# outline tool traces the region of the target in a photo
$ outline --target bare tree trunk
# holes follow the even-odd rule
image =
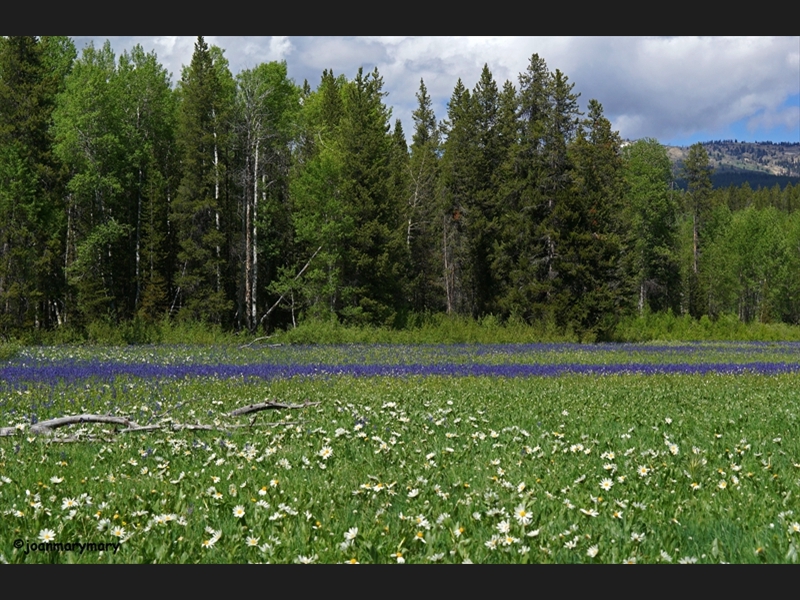
[[[546,237],[547,254],[548,284],[546,290],[546,297],[548,302],[550,301],[551,297],[552,282],[556,275],[553,266],[556,251],[554,242],[550,233],[548,233]],[[548,216],[552,218],[554,207],[554,201],[551,196],[548,201]]]
[[[696,209],[693,215],[693,271],[695,275],[698,273],[698,235],[697,218]]]
[[[3,296],[5,287],[5,273],[10,273],[11,269],[11,260],[9,250],[9,245],[7,240],[4,240],[2,252],[0,255],[7,258],[5,271],[3,275],[0,275],[0,296]],[[5,312],[8,313],[9,309],[9,300],[6,296]]]
[[[252,331],[253,327],[253,322],[250,317],[250,313],[249,309],[251,301],[252,291],[251,284],[252,280],[251,275],[252,268],[251,245],[252,218],[251,213],[252,201],[247,195],[247,190],[244,194],[245,212],[244,224],[245,232],[245,296],[244,300],[245,310],[245,321],[248,329]],[[257,178],[253,169],[251,169],[251,158],[248,154],[246,161],[246,177],[253,176],[254,181],[253,188],[253,194],[256,194],[257,182]]]
[[[409,165],[409,172],[411,177],[414,182],[414,191],[411,198],[410,205],[409,216],[407,226],[407,234],[406,238],[407,248],[410,249],[413,225],[413,219],[419,203],[419,190],[420,186],[419,177],[415,177],[415,176]]]
[[[645,283],[643,280],[640,284],[640,290],[638,306],[639,314],[643,314],[643,310],[645,302]]]
[[[74,238],[72,220],[72,195],[70,194],[67,198],[67,225],[65,251],[64,262],[64,275],[65,283],[68,283],[68,268],[70,264],[70,242],[74,243]],[[64,325],[67,321],[69,312],[67,302],[69,298],[68,292],[65,294],[64,317]]]
[[[219,197],[219,162],[216,126],[214,132],[214,159],[215,181],[215,225],[218,233],[220,230]],[[216,248],[216,257],[217,259],[215,269],[216,273],[216,291],[219,293],[221,289],[221,276],[219,260],[221,253],[221,248],[217,243]],[[212,118],[216,120],[215,110],[212,109]]]
[[[134,311],[138,308],[140,299],[141,289],[140,260],[141,226],[142,198],[141,188],[142,186],[142,171],[139,167],[138,176],[138,198],[137,209],[136,232],[135,255],[135,270],[136,290],[134,306]]]
[[[447,216],[445,213],[443,220],[443,248],[444,268],[445,286],[446,292],[447,314],[451,314],[453,301],[452,295],[453,295],[450,271],[452,266],[448,264],[448,254],[447,231]]]
[[[250,307],[251,322],[254,331],[257,324],[257,271],[258,267],[257,254],[257,219],[258,197],[259,152],[260,148],[258,138],[256,144],[254,171],[254,187],[252,217],[252,244],[250,253],[252,262],[252,277]]]

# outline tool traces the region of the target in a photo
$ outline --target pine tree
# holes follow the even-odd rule
[[[444,305],[440,275],[440,264],[441,246],[438,242],[437,193],[437,183],[439,172],[440,134],[430,97],[422,78],[417,96],[418,107],[412,114],[414,126],[409,164],[408,190],[406,191],[404,211],[405,243],[409,266],[409,293],[412,309],[419,313],[439,311]]]
[[[61,203],[64,183],[58,159],[53,153],[52,117],[57,95],[76,55],[74,47],[67,38],[20,36],[0,37],[0,333],[6,333],[23,328],[52,326],[60,322],[64,311],[63,296],[65,283],[63,275],[63,212]]]
[[[401,327],[407,325],[408,313],[413,307],[410,281],[413,275],[407,241],[408,228],[405,211],[407,204],[407,196],[410,186],[410,155],[405,133],[400,119],[396,119],[392,135],[388,168],[389,184],[389,203],[397,213],[393,221],[390,244],[394,249],[393,253],[397,262],[395,270],[399,286],[399,295],[396,300],[397,314],[393,325]]]
[[[519,75],[520,88],[515,102],[511,102],[506,92],[504,96],[505,116],[503,129],[506,133],[508,151],[502,167],[504,180],[498,190],[500,196],[498,210],[500,217],[499,230],[493,253],[493,269],[498,280],[498,305],[505,316],[513,316],[527,320],[544,317],[541,308],[541,264],[546,240],[540,229],[548,215],[546,201],[543,197],[543,184],[547,171],[544,152],[545,132],[549,117],[549,97],[550,75],[545,62],[538,54],[533,54],[527,70]],[[515,104],[516,111],[516,130],[509,117]]]
[[[395,233],[399,228],[402,212],[393,203],[388,187],[388,161],[391,145],[388,122],[391,111],[383,103],[383,81],[377,70],[365,76],[360,68],[355,78],[348,86],[339,133],[339,144],[342,160],[342,194],[354,218],[354,232],[344,259],[343,277],[345,286],[352,289],[353,299],[343,309],[342,314],[348,320],[391,326],[404,304],[400,282],[400,256],[403,250]]]
[[[180,300],[181,311],[184,316],[220,323],[228,319],[233,303],[226,287],[228,252],[227,233],[232,224],[223,221],[233,213],[226,211],[228,186],[226,168],[233,89],[232,79],[219,50],[215,53],[200,36],[197,41],[191,63],[183,72],[179,90],[178,140],[182,150],[182,177],[172,209],[172,219],[176,224],[180,247],[177,257],[176,298]]]
[[[581,333],[583,339],[608,339],[625,304],[628,284],[621,262],[621,236],[628,228],[622,209],[622,199],[624,191],[623,168],[619,134],[611,130],[611,123],[604,117],[602,106],[595,100],[589,100],[587,116],[569,150],[573,162],[572,191],[560,204],[561,228],[561,245],[557,262],[562,303],[558,308],[560,322]]]
[[[491,267],[493,244],[497,236],[499,223],[497,174],[505,158],[504,140],[499,126],[500,106],[500,96],[497,86],[486,63],[482,71],[481,76],[472,93],[478,152],[476,156],[474,190],[469,222],[470,263],[472,291],[471,295],[475,298],[474,316],[480,316],[491,311],[497,291],[497,282]]]
[[[476,314],[475,286],[473,279],[472,261],[473,256],[470,237],[472,219],[478,212],[475,206],[476,190],[478,179],[476,169],[479,159],[478,133],[472,96],[459,78],[456,84],[448,106],[448,119],[443,125],[446,136],[441,164],[441,174],[439,181],[441,187],[439,212],[445,293],[447,313]]]

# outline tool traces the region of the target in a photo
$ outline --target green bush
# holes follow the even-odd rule
[[[622,319],[618,325],[613,336],[614,341],[621,342],[678,341],[800,341],[800,327],[779,323],[765,323],[753,322],[745,325],[735,314],[725,314],[714,320],[704,316],[699,320],[692,319],[689,315],[676,316],[671,313],[656,313],[644,312],[643,314]]]
[[[444,314],[417,313],[408,315],[405,328],[399,329],[361,325],[343,325],[335,320],[304,320],[295,328],[276,332],[269,338],[274,342],[292,344],[339,344],[352,343],[437,344],[460,343],[520,343],[580,341],[575,334],[557,330],[553,323],[545,322],[531,325],[520,319],[512,318],[504,322],[492,314],[477,320],[470,317]],[[584,339],[585,343],[594,340]]]
[[[7,342],[9,343],[0,343],[0,361],[7,361],[12,359],[19,353],[20,349],[19,344],[15,343]]]

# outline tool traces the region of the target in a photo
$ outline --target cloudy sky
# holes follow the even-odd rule
[[[286,60],[289,76],[301,85],[305,78],[315,88],[325,67],[352,79],[361,65],[368,72],[376,66],[383,77],[387,104],[393,107],[393,118],[400,118],[408,137],[413,128],[411,113],[415,108],[420,78],[424,78],[438,118],[445,118],[447,102],[459,77],[472,90],[486,62],[500,88],[507,78],[518,87],[518,75],[525,70],[534,52],[545,60],[550,70],[560,69],[575,85],[583,108],[592,97],[600,101],[613,125],[624,138],[653,137],[668,145],[684,145],[714,139],[800,142],[800,37],[439,37],[251,37],[205,36],[207,42],[223,49],[234,74],[265,61]],[[108,39],[117,55],[139,43],[147,52],[154,50],[175,81],[179,80],[182,66],[190,62],[196,37],[176,36],[146,37],[72,36],[79,53],[90,41],[99,47]]]

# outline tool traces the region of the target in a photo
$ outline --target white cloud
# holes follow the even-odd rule
[[[734,122],[748,120],[756,127],[787,125],[790,129],[796,121],[792,109],[780,108],[788,96],[800,93],[800,37],[618,37],[434,37],[374,36],[352,38],[336,37],[206,37],[207,41],[223,48],[234,74],[266,60],[287,60],[290,75],[300,84],[305,78],[315,88],[325,67],[352,79],[360,65],[369,70],[377,66],[384,80],[387,101],[410,134],[420,77],[424,79],[439,119],[446,117],[445,107],[459,76],[470,90],[477,83],[483,65],[487,62],[499,88],[507,78],[517,86],[519,73],[525,70],[533,53],[539,53],[551,70],[560,69],[574,85],[584,107],[591,97],[601,102],[608,117],[623,136],[634,138],[648,136],[664,139],[695,132],[719,130]],[[117,54],[138,42],[147,50],[155,49],[164,66],[179,79],[182,64],[190,62],[195,37],[168,36],[150,37],[109,38]],[[74,39],[94,39],[96,45],[103,45],[104,37]]]
[[[270,46],[271,60],[279,61],[284,59],[286,56],[293,48],[288,36],[272,36],[270,40]]]
[[[747,120],[747,127],[750,132],[754,132],[760,129],[766,129],[783,128],[800,132],[800,108],[796,107],[788,107],[780,110],[766,111]]]

